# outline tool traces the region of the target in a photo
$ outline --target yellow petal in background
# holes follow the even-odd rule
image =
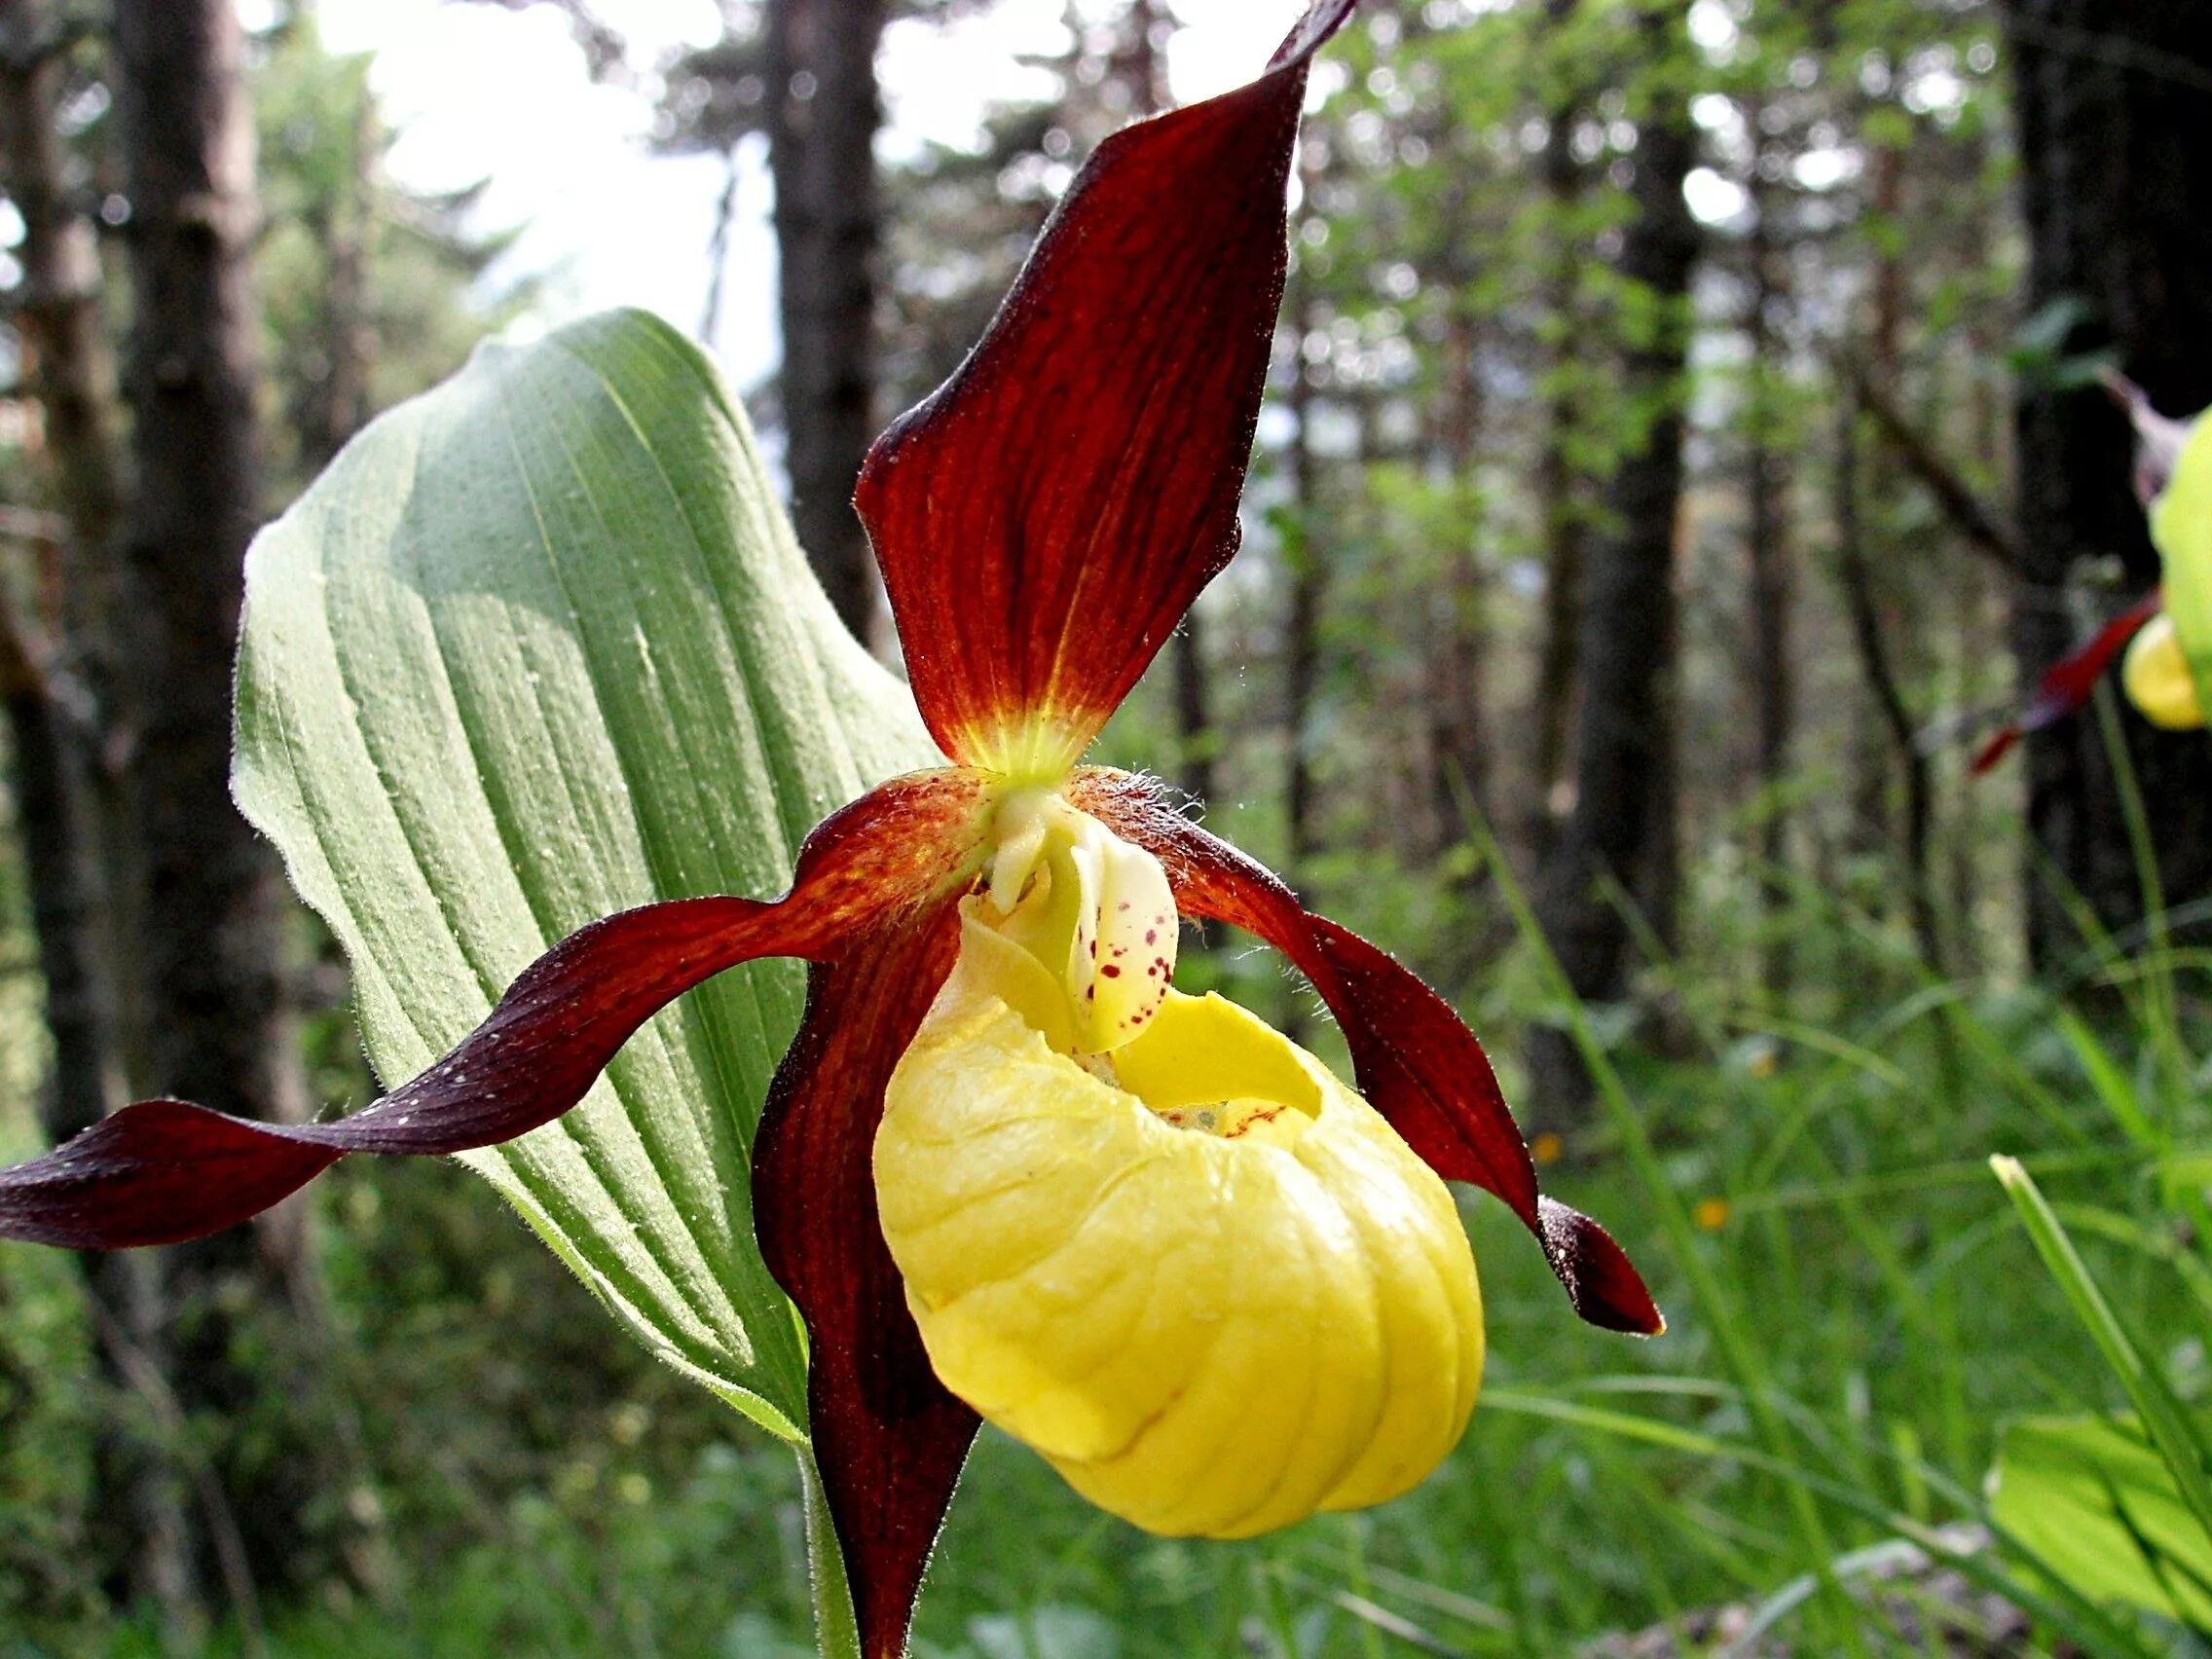
[[[2199,728],[2206,723],[2198,698],[2195,681],[2170,615],[2162,612],[2144,626],[2127,647],[2122,666],[2122,686],[2130,702],[2155,725],[2175,730]]]
[[[1446,1187],[1360,1097],[1294,1045],[1232,1003],[1169,993],[1147,1031],[1105,1061],[1078,1062],[1016,1009],[1024,995],[1007,961],[976,947],[974,927],[961,966],[893,1078],[874,1153],[884,1232],[939,1377],[990,1420],[1036,1449],[1093,1502],[1142,1527],[1168,1534],[1249,1536],[1316,1512],[1378,1503],[1418,1484],[1456,1442],[1475,1401],[1483,1356],[1481,1300],[1471,1251]]]
[[[2199,706],[2212,691],[2212,419],[2199,416],[2193,421],[2173,464],[2171,475],[2151,509],[2149,529],[2161,557],[2164,608],[2172,623],[2180,653],[2189,660]]]

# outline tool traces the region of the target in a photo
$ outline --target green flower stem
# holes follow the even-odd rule
[[[827,1503],[826,1492],[810,1447],[796,1446],[803,1495],[806,1547],[819,1651],[823,1659],[865,1659],[845,1566]]]

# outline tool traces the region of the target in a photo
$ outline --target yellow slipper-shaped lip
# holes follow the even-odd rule
[[[1233,1537],[1272,1530],[1314,1512],[1376,1504],[1418,1484],[1457,1441],[1475,1402],[1483,1357],[1481,1300],[1471,1252],[1448,1190],[1374,1111],[1319,1062],[1238,1006],[1168,991],[1140,1036],[1105,1056],[1075,1054],[1061,986],[1037,958],[978,919],[972,900],[960,965],[892,1079],[873,1156],[883,1230],[939,1378],[985,1418],[1044,1455],[1077,1490],[1102,1507],[1155,1532]]]

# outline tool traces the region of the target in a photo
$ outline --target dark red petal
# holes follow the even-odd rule
[[[889,1078],[955,960],[959,935],[957,909],[949,905],[861,940],[837,961],[812,970],[805,1019],[772,1088],[754,1154],[756,1231],[769,1270],[803,1313],[810,1341],[809,1410],[816,1457],[845,1558],[866,1653],[872,1659],[902,1656],[923,1571],[979,1419],[937,1381],[880,1230],[871,1153]]]
[[[1140,779],[1102,770],[1086,770],[1070,788],[1077,804],[1161,858],[1183,911],[1242,927],[1280,950],[1303,972],[1335,1014],[1351,1051],[1360,1090],[1417,1153],[1443,1176],[1478,1185],[1505,1201],[1536,1236],[1580,1317],[1604,1328],[1648,1335],[1664,1330],[1664,1320],[1627,1255],[1598,1223],[1539,1194],[1534,1166],[1479,1043],[1447,1003],[1384,952],[1331,921],[1309,914],[1272,872],[1166,807]]]
[[[85,1249],[169,1243],[234,1226],[276,1202],[348,1153],[442,1155],[509,1140],[561,1115],[577,1102],[637,1028],[676,996],[733,965],[772,954],[820,958],[867,926],[961,880],[977,844],[980,792],[973,777],[942,771],[890,782],[823,823],[802,848],[792,893],[776,903],[707,897],[645,906],[592,924],[562,941],[521,975],[486,1020],[445,1058],[376,1104],[335,1122],[299,1125],[248,1123],[176,1100],[148,1101],[124,1109],[47,1156],[0,1172],[0,1237]]]
[[[1124,129],[1103,142],[1071,186],[983,340],[947,384],[893,424],[871,451],[856,496],[889,592],[913,688],[934,737],[956,760],[988,762],[995,733],[1030,716],[1057,723],[1073,757],[1115,708],[1237,542],[1237,503],[1251,447],[1285,271],[1285,188],[1310,55],[1348,17],[1355,0],[1317,0],[1259,79],[1235,92]]]
[[[2043,729],[2079,711],[2090,700],[2096,685],[2113,659],[2133,637],[2157,614],[2162,606],[2162,590],[2155,589],[2110,621],[2082,647],[2052,665],[2041,677],[2034,691],[2015,719],[1998,731],[1977,754],[1971,768],[1976,776],[1993,768],[2024,735]]]

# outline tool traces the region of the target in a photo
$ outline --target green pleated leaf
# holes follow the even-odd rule
[[[238,688],[236,792],[243,811],[279,845],[301,895],[328,920],[351,960],[368,1056],[387,1085],[410,1078],[473,1027],[522,967],[578,925],[640,903],[721,892],[764,898],[785,890],[799,840],[818,820],[881,778],[935,759],[906,692],[842,629],[797,550],[737,402],[702,354],[656,318],[625,312],[587,319],[528,348],[486,347],[459,377],[375,422],[252,547]],[[774,961],[735,971],[694,992],[644,1028],[579,1108],[512,1145],[466,1156],[609,1308],[660,1356],[788,1438],[804,1432],[804,1356],[796,1320],[754,1246],[748,1182],[750,1142],[772,1069],[795,1027],[803,985],[796,966]]]
[[[2163,1458],[2136,1419],[2085,1416],[2023,1418],[2005,1424],[1990,1483],[1991,1517],[2015,1542],[2032,1553],[2043,1567],[2090,1600],[2124,1603],[2203,1628],[2212,1628],[2212,1540],[2185,1502]]]

